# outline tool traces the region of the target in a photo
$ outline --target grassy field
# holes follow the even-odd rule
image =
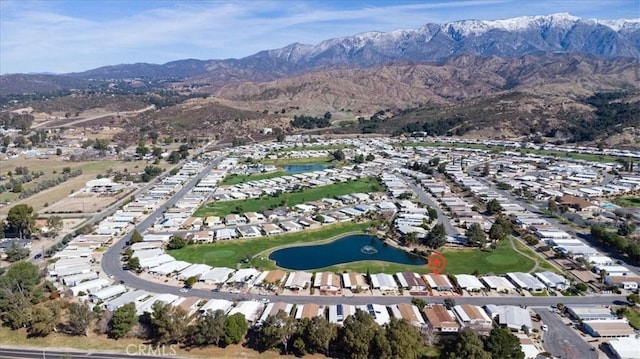
[[[362,223],[355,223],[348,222],[327,226],[313,230],[309,230],[276,236],[252,239],[244,239],[218,242],[210,244],[190,245],[178,250],[167,251],[177,259],[186,261],[192,263],[204,263],[212,266],[236,268],[237,264],[242,260],[273,248],[296,243],[308,243],[321,241],[347,233],[354,232],[360,232],[371,226],[370,222]],[[258,257],[249,263],[249,266],[266,269],[265,264],[271,262],[267,260],[261,261]]]
[[[343,182],[330,185],[311,188],[299,192],[285,193],[279,196],[270,196],[243,200],[223,201],[210,202],[200,207],[194,214],[195,217],[204,217],[213,215],[222,216],[235,212],[237,207],[241,206],[243,212],[263,211],[273,207],[282,205],[286,201],[286,205],[290,207],[294,205],[316,200],[327,197],[334,197],[359,192],[368,193],[383,190],[375,178],[363,178],[353,181]]]
[[[635,307],[631,307],[633,308],[628,308],[625,314],[625,316],[631,326],[638,330],[640,330],[640,311]]]
[[[516,239],[512,239],[516,247],[520,252],[524,253],[531,258],[535,258],[539,263],[539,267],[538,267],[540,271],[551,271],[555,273],[562,274],[558,269],[551,264],[541,256],[534,252],[532,249]]]
[[[640,207],[640,197],[634,197],[631,196],[627,197],[620,197],[613,199],[613,202],[618,205],[623,207],[630,208]]]
[[[233,185],[250,181],[254,181],[279,177],[286,175],[285,171],[274,171],[274,172],[251,174],[249,175],[244,175],[232,174],[224,178],[220,183],[222,185]]]
[[[442,252],[447,262],[444,272],[455,274],[470,274],[476,270],[483,274],[488,273],[501,274],[509,272],[526,272],[533,268],[535,264],[533,260],[521,255],[513,250],[507,241],[502,241],[497,243],[497,248],[493,251],[487,251],[476,249],[444,249]]]
[[[354,146],[350,145],[346,145],[334,144],[327,145],[317,144],[319,145],[301,146],[295,146],[284,148],[277,151],[283,152],[286,151],[319,151],[323,150],[330,151],[334,150],[341,149],[353,148]]]
[[[559,159],[571,159],[602,163],[610,163],[622,158],[614,156],[577,153],[573,153],[548,150],[524,149],[517,151],[527,154],[527,153],[548,156],[553,156]],[[504,149],[504,147],[498,146],[478,144],[456,143],[426,142],[402,142],[398,144],[398,146],[411,147],[434,147],[457,148],[463,148],[476,149],[500,152]]]
[[[328,165],[328,166],[332,165],[336,165],[336,161],[332,161],[332,158],[326,157],[312,157],[308,158],[287,158],[269,159],[265,159],[258,161],[263,164],[284,165],[309,164],[317,164]]]
[[[22,348],[43,348],[42,358],[48,358],[44,350],[76,351],[100,351],[117,353],[121,356],[127,354],[133,355],[138,353],[139,344],[148,353],[150,346],[147,341],[132,338],[110,339],[103,335],[97,335],[91,332],[85,337],[72,336],[55,332],[43,338],[27,338],[27,334],[25,329],[14,331],[2,326],[0,330],[0,345]],[[273,351],[266,351],[262,353],[246,348],[241,345],[231,345],[224,348],[214,347],[195,348],[187,350],[177,345],[173,346],[177,355],[181,357],[206,358],[282,358],[294,358],[294,356],[282,356]],[[305,357],[316,358],[327,358],[323,355],[305,355]],[[167,356],[173,353],[170,348],[166,348],[165,352]],[[146,354],[141,351],[141,355]]]

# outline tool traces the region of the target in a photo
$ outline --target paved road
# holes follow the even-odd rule
[[[583,340],[572,327],[566,325],[558,315],[545,308],[538,308],[533,310],[541,316],[542,322],[547,325],[549,329],[543,335],[543,348],[556,357],[564,359],[598,359],[597,353],[591,350],[592,346]]]
[[[414,180],[408,177],[398,174],[399,177],[403,179],[408,186],[417,194],[419,201],[435,209],[438,214],[438,223],[442,223],[448,236],[456,237],[459,236],[458,232],[449,221],[449,217],[444,213],[438,204],[434,202],[428,194],[420,186],[415,184]]]
[[[32,358],[43,359],[133,359],[154,359],[171,357],[172,358],[180,358],[173,353],[176,353],[167,346],[163,351],[161,347],[156,351],[149,345],[143,345],[139,347],[135,344],[127,348],[125,353],[103,352],[105,353],[91,352],[69,351],[60,350],[40,349],[6,348],[0,348],[0,359]]]

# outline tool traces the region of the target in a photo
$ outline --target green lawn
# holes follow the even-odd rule
[[[611,163],[622,158],[617,156],[600,155],[580,153],[573,153],[557,151],[547,150],[523,149],[518,152],[550,156],[554,156],[560,159],[572,159],[603,163]],[[479,149],[499,152],[503,147],[499,146],[478,144],[456,143],[426,142],[402,142],[397,144],[397,146],[410,147],[436,147],[459,148]]]
[[[494,251],[474,249],[444,249],[442,252],[447,262],[444,272],[455,274],[470,274],[476,270],[483,274],[489,273],[502,274],[509,272],[527,272],[534,267],[534,261],[514,251],[507,241],[502,241],[497,244],[497,248]]]
[[[195,211],[194,217],[203,217],[215,215],[222,216],[235,212],[239,206],[243,212],[260,212],[284,204],[286,198],[286,205],[290,207],[295,205],[328,197],[329,198],[358,192],[367,193],[381,191],[382,187],[375,178],[364,178],[353,181],[343,182],[324,186],[309,188],[299,192],[287,193],[277,196],[269,196],[244,200],[222,201],[212,202],[205,204]]]
[[[251,239],[241,239],[229,241],[223,241],[210,244],[190,245],[178,250],[166,251],[175,258],[192,263],[204,263],[212,266],[236,268],[237,264],[246,257],[252,257],[257,254],[273,248],[296,243],[308,243],[321,241],[352,232],[360,232],[370,227],[371,222],[359,223],[346,222],[328,226],[313,230],[309,230],[276,236]],[[261,264],[270,262],[256,257],[248,266],[266,269],[274,267],[266,267]]]
[[[614,203],[620,206],[629,208],[640,207],[640,197],[634,197],[628,196],[630,197],[621,197],[613,199]]]
[[[326,157],[312,157],[308,158],[287,158],[269,159],[265,159],[258,161],[263,164],[284,165],[309,164],[335,165],[337,163],[334,161],[332,161],[332,158]]]
[[[287,175],[284,171],[273,171],[275,172],[259,173],[255,174],[245,175],[232,174],[224,178],[225,179],[219,183],[222,185],[233,185],[250,181],[255,181],[274,178]]]
[[[626,311],[625,316],[631,326],[638,330],[639,328],[640,330],[640,311],[634,307],[632,308],[628,308]]]
[[[347,145],[333,144],[327,145],[317,144],[319,145],[299,146],[294,146],[281,149],[277,150],[280,152],[289,151],[319,151],[323,150],[330,151],[334,150],[341,149],[353,148],[353,145]]]
[[[560,271],[550,263],[543,257],[533,251],[532,249],[521,242],[519,240],[513,239],[514,244],[519,251],[525,253],[531,258],[536,258],[539,263],[539,271],[551,271],[558,274],[566,275]]]

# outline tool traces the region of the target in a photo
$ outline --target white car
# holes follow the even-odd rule
[[[548,326],[546,325],[542,325],[541,327],[542,331],[548,331]]]
[[[188,289],[186,288],[181,288],[179,291],[182,293],[187,293],[188,291]]]

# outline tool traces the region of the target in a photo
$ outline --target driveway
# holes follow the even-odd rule
[[[548,325],[548,330],[543,335],[543,348],[555,357],[566,359],[598,359],[597,352],[591,350],[592,346],[585,341],[571,326],[567,326],[559,316],[548,309],[544,308],[537,308],[533,310],[542,317],[542,323]]]

